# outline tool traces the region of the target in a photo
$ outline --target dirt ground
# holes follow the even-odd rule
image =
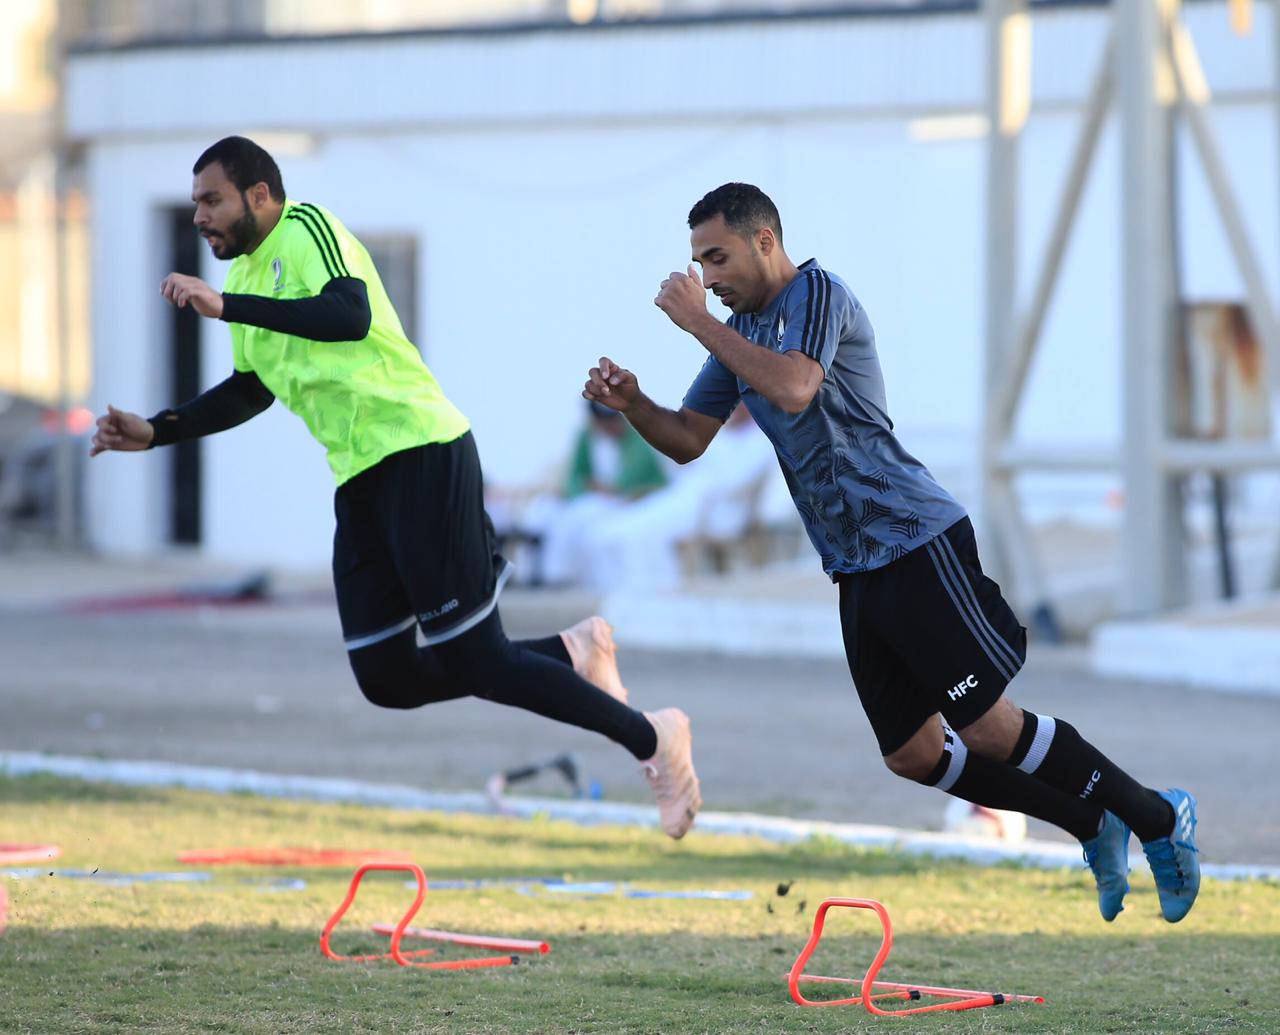
[[[647,791],[627,753],[594,735],[486,702],[464,699],[409,713],[385,712],[366,703],[350,677],[331,604],[315,603],[167,610],[106,616],[68,614],[53,610],[0,610],[0,749],[157,760],[409,784],[434,789],[480,790],[492,771],[575,750],[610,800],[646,801]],[[882,765],[843,664],[831,662],[643,652],[624,654],[622,669],[635,705],[646,709],[677,703],[691,714],[706,808],[939,829],[946,798],[893,776]],[[1144,783],[1187,786],[1200,798],[1201,846],[1206,862],[1280,864],[1280,807],[1272,752],[1280,725],[1280,700],[1105,680],[1087,674],[1079,649],[1036,650],[1010,693],[1022,706],[1067,719]],[[512,634],[542,634],[566,624],[565,617],[528,596],[505,612]],[[563,786],[551,775],[527,786],[531,793],[560,793]],[[1032,836],[1067,839],[1049,827],[1033,822]]]

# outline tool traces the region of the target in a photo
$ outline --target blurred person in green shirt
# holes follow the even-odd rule
[[[575,436],[568,468],[559,491],[538,493],[508,519],[518,538],[537,543],[534,561],[537,581],[551,585],[594,585],[587,547],[593,532],[620,516],[629,505],[668,483],[667,463],[619,414],[595,402],[588,403],[587,420]]]
[[[668,478],[659,455],[619,413],[597,403],[588,402],[589,421],[578,433],[563,495],[568,499],[578,498],[587,493],[595,493],[627,499],[635,499],[667,484]]]

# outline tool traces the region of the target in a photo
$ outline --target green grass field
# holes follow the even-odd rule
[[[1176,928],[1162,922],[1148,876],[1139,876],[1127,910],[1112,926],[1099,920],[1085,873],[960,864],[856,850],[824,840],[784,847],[753,839],[693,834],[678,845],[652,831],[312,804],[161,789],[133,789],[38,777],[0,780],[0,842],[57,842],[64,852],[46,876],[5,880],[10,899],[8,931],[0,938],[0,1032],[47,1034],[96,1032],[237,1033],[484,1032],[610,1033],[938,1031],[942,1032],[1280,1032],[1280,887],[1272,883],[1206,881],[1196,911]],[[344,894],[352,868],[183,867],[174,860],[178,850],[245,845],[374,848],[410,851],[432,879],[556,876],[575,881],[616,881],[647,889],[751,889],[748,901],[633,899],[618,893],[588,898],[501,886],[429,893],[417,925],[549,940],[553,951],[510,968],[455,973],[405,970],[392,963],[332,963],[318,952],[319,931]],[[896,945],[882,978],[1044,994],[1049,1003],[879,1021],[855,1006],[805,1010],[790,1002],[783,976],[806,940],[818,901],[836,895],[878,898],[891,909]],[[413,898],[401,877],[374,874],[334,938],[339,952],[380,951],[387,942],[365,932],[372,922],[396,919]],[[878,944],[870,913],[834,913],[811,971],[858,977]],[[60,869],[96,868],[116,872],[203,870],[211,882],[111,884],[56,876]],[[291,890],[267,882],[302,877],[307,887]]]

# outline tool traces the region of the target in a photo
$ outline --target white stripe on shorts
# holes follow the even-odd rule
[[[411,615],[406,618],[380,631],[366,635],[345,639],[344,644],[349,652],[378,643],[397,635],[407,629],[412,627],[416,622],[415,616]]]
[[[424,634],[424,641],[427,646],[437,645],[457,637],[479,624],[492,613],[497,604],[499,595],[513,571],[513,565],[504,559],[504,565],[497,578],[494,590],[489,600],[479,608],[453,625],[428,635]]]

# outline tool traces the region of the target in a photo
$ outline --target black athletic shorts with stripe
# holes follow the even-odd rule
[[[339,486],[335,494],[336,525],[333,555],[333,574],[346,649],[355,650],[395,636],[418,623],[428,645],[448,641],[475,626],[492,612],[512,568],[498,551],[493,526],[484,508],[482,472],[473,436],[470,431],[452,442],[419,446],[392,454]]]
[[[1002,596],[999,585],[982,573],[972,524],[966,517],[932,540],[886,566],[868,572],[838,576],[842,630],[851,674],[884,756],[902,747],[932,714],[940,712],[956,730],[978,719],[997,701],[1026,658],[1026,632]]]

